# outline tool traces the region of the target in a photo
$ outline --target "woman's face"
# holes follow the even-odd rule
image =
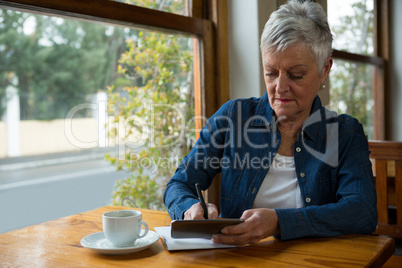
[[[263,59],[264,76],[269,100],[271,106],[275,112],[276,116],[281,120],[300,120],[304,121],[308,118],[313,101],[319,89],[320,85],[324,82],[328,75],[332,64],[332,58],[329,58],[321,74],[318,71],[315,59],[309,48],[302,45],[294,45],[281,52],[274,54],[269,51],[264,54]]]

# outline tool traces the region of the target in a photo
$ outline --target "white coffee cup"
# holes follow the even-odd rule
[[[121,247],[133,245],[136,239],[144,237],[148,232],[148,225],[142,219],[142,214],[140,211],[132,210],[120,210],[116,211],[107,212],[102,215],[103,229],[104,234],[107,240],[113,244],[114,246]],[[145,228],[142,233],[141,235],[141,228],[142,224]]]

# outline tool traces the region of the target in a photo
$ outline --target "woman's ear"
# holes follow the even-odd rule
[[[328,77],[333,64],[333,60],[332,57],[329,57],[323,68],[321,76],[321,84],[323,84]]]

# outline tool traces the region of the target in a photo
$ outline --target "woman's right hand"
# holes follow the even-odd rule
[[[189,209],[184,213],[184,220],[191,220],[204,219],[204,211],[200,203],[196,203]],[[219,215],[217,207],[213,204],[211,203],[206,203],[207,208],[208,212],[208,219],[217,219]]]

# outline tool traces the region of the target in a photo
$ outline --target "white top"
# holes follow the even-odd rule
[[[304,207],[298,182],[295,167],[294,157],[289,157],[276,154],[268,172],[257,194],[253,204],[253,208],[276,208],[280,209],[287,208],[299,208]]]

